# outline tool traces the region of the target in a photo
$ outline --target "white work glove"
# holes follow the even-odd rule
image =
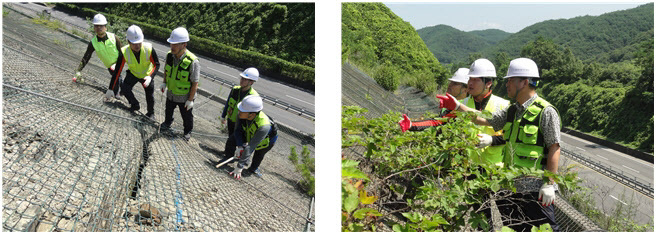
[[[244,168],[239,168],[238,166],[236,167],[235,167],[233,171],[228,174],[231,175],[236,179],[239,180],[241,177],[241,173],[243,169]]]
[[[80,71],[76,71],[74,76],[73,78],[73,82],[77,82],[77,80],[81,77],[81,73]],[[81,80],[80,81],[81,83]]]
[[[548,206],[555,203],[555,194],[556,188],[555,184],[550,184],[544,183],[539,192],[538,202],[543,206]]]
[[[167,89],[167,87],[166,83],[162,83],[160,86],[160,89],[163,94],[166,93]]]
[[[244,147],[241,146],[237,147],[237,148],[234,154],[234,158],[239,159],[242,155],[244,151]]]
[[[492,143],[492,138],[490,135],[484,134],[478,134],[479,143],[475,146],[478,148],[483,148],[491,145]]]
[[[187,109],[188,110],[192,109],[194,104],[194,101],[190,101],[188,99],[185,103],[185,106]]]
[[[108,89],[105,95],[105,100],[107,101],[112,100],[110,99],[114,97],[114,93],[113,90],[109,89]]]
[[[113,73],[115,70],[115,68],[116,64],[112,64],[110,67],[110,69]]]
[[[148,76],[144,77],[144,79],[145,80],[143,84],[144,89],[145,88],[149,86],[152,79],[151,76]]]

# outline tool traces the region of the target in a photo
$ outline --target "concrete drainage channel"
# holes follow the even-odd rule
[[[308,208],[312,200],[294,187],[300,176],[288,162],[289,146],[300,146],[303,138],[283,132],[261,167],[265,177],[261,178],[247,175],[240,181],[230,178],[227,173],[233,169],[229,165],[216,170],[214,166],[222,156],[225,134],[220,133],[217,121],[195,117],[195,129],[189,142],[180,139],[181,118],[175,113],[174,135],[157,134],[157,123],[146,122],[141,115],[127,112],[125,99],[104,104],[100,98],[108,72],[95,60],[84,69],[88,80],[83,84],[71,84],[69,68],[76,67],[81,51],[86,45],[64,34],[47,30],[26,20],[20,15],[11,13],[3,18],[3,132],[3,231],[303,231],[309,222],[312,231],[314,210]],[[219,112],[223,105],[210,100],[199,112]],[[135,96],[143,103],[143,89],[135,85]],[[155,109],[156,118],[161,121],[164,113],[156,102]],[[308,146],[313,154],[315,147]]]

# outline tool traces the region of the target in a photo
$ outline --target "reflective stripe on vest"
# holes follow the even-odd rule
[[[232,94],[228,99],[228,103],[227,116],[226,114],[227,119],[233,122],[236,122],[238,114],[237,105],[245,96],[250,95],[260,95],[251,87],[247,94],[243,97],[240,97],[241,87],[242,86],[234,86],[231,93]]]
[[[249,143],[251,139],[255,134],[258,128],[267,125],[271,125],[271,128],[273,128],[270,121],[268,117],[264,112],[260,111],[253,121],[249,123],[252,123],[250,124],[242,125],[242,127],[246,134],[246,139]],[[270,138],[269,133],[267,133],[267,136],[256,146],[255,150],[259,150],[265,148],[269,146]]]
[[[489,146],[479,150],[478,158],[474,160],[482,163],[484,159],[486,162],[501,166],[501,164],[503,161],[503,149],[506,145],[498,145],[496,146]],[[485,107],[484,110],[488,111],[491,113],[506,109],[510,105],[509,101],[494,95],[491,95],[490,98]],[[491,126],[478,126],[480,134],[487,134],[491,136],[497,136],[502,135],[503,131],[502,130],[495,132]],[[475,109],[475,101],[473,97],[469,96],[463,101],[466,101],[466,106]]]
[[[525,167],[533,167],[537,169],[542,169],[546,164],[546,160],[545,156],[548,149],[545,145],[543,137],[543,132],[540,124],[543,111],[546,107],[553,106],[548,102],[540,97],[537,97],[533,103],[525,110],[522,116],[519,120],[515,120],[515,114],[517,110],[516,106],[512,106],[508,109],[506,122],[504,126],[504,140],[506,140],[506,148],[504,148],[504,162],[509,165],[513,165]]]
[[[116,38],[114,34],[106,31],[106,35],[108,39],[103,42],[99,42],[97,36],[93,37],[91,41],[93,47],[97,54],[99,58],[108,69],[112,64],[116,63],[119,53],[116,44]]]
[[[165,68],[167,88],[172,91],[173,94],[178,95],[183,95],[188,94],[191,86],[191,82],[189,80],[190,71],[192,62],[198,58],[188,50],[185,51],[186,55],[182,60],[177,66],[173,66],[174,60],[174,55],[170,51],[167,55]]]
[[[153,71],[154,67],[153,63],[151,63],[150,59],[152,51],[152,44],[143,42],[140,50],[138,63],[134,54],[129,45],[124,46],[122,49],[124,59],[128,65],[130,71],[136,78],[142,79],[147,76]]]

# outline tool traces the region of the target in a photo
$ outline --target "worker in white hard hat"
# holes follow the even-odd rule
[[[491,118],[487,119],[480,117],[474,119],[475,124],[490,126],[496,131],[504,130],[503,138],[507,143],[503,150],[504,162],[507,166],[535,168],[557,173],[560,153],[560,135],[561,123],[557,109],[548,102],[537,95],[536,90],[540,80],[538,67],[533,60],[526,58],[517,58],[510,62],[507,73],[505,77],[508,96],[514,101],[513,105],[493,113]],[[524,214],[530,218],[530,222],[521,224],[514,228],[517,231],[530,231],[531,226],[538,226],[548,222],[555,231],[559,230],[554,214],[555,193],[558,189],[557,184],[550,178],[545,182],[540,178],[531,178],[523,177],[516,182],[518,193],[512,196],[517,200],[501,207],[519,206]],[[459,103],[454,97],[448,95],[439,97],[441,105],[449,109],[465,111],[477,111]]]
[[[161,84],[160,90],[167,95],[165,113],[165,120],[161,125],[163,129],[168,129],[173,121],[173,113],[175,108],[178,107],[183,120],[183,138],[188,141],[191,137],[191,132],[193,128],[193,108],[195,95],[197,90],[200,77],[200,64],[197,56],[187,49],[187,43],[190,39],[188,31],[184,27],[180,27],[173,30],[170,36],[167,40],[170,44],[171,49],[166,57],[164,83]]]
[[[492,87],[494,78],[496,78],[496,69],[492,62],[483,58],[475,60],[471,65],[469,70],[468,93],[470,95],[461,102],[468,107],[480,111],[485,110],[493,113],[507,108],[511,103],[507,100],[492,94]],[[479,126],[479,142],[488,143],[484,145],[482,144],[477,145],[481,150],[472,156],[475,161],[482,163],[494,164],[498,166],[503,166],[503,158],[502,151],[505,145],[502,137],[504,131],[495,131],[492,127],[486,126]]]
[[[236,144],[233,135],[238,113],[237,104],[248,95],[259,95],[252,86],[259,78],[259,72],[254,66],[246,69],[241,73],[239,74],[240,78],[239,85],[233,87],[227,99],[220,117],[222,124],[227,124],[228,134],[229,137],[226,143],[224,151],[224,160],[234,155]]]
[[[237,150],[234,155],[238,162],[231,173],[236,179],[240,179],[242,171],[249,164],[252,154],[252,162],[247,170],[262,178],[262,173],[259,168],[264,156],[274,145],[277,139],[277,128],[272,118],[267,115],[262,111],[263,107],[262,98],[258,95],[247,95],[241,102],[237,104],[238,111],[238,117],[234,132],[234,136],[237,146]]]
[[[449,83],[447,87],[447,93],[452,95],[462,102],[463,99],[467,97],[468,93],[467,84],[469,79],[468,74],[470,69],[464,68],[459,68],[449,80]],[[434,119],[425,120],[417,121],[412,121],[406,116],[408,115],[403,114],[403,119],[399,123],[399,124],[403,133],[407,130],[414,131],[421,131],[430,127],[437,126],[444,124],[444,122]],[[444,117],[449,114],[451,110],[443,108],[440,115]]]
[[[117,35],[106,31],[108,22],[102,14],[96,14],[92,21],[96,35],[92,38],[87,47],[87,49],[78,67],[74,73],[73,82],[82,82],[83,77],[81,76],[81,72],[88,62],[93,52],[95,51],[98,57],[112,76],[115,69],[115,63],[119,56],[119,52],[122,45]],[[108,90],[112,90],[118,97],[120,84],[116,84],[112,79]],[[109,99],[105,100],[109,102]],[[120,83],[119,79],[118,83]]]
[[[128,72],[121,86],[122,93],[131,105],[129,111],[136,111],[140,110],[140,106],[132,91],[133,86],[138,82],[141,83],[144,88],[146,96],[147,108],[146,116],[150,119],[154,121],[154,90],[153,79],[160,65],[156,52],[150,43],[144,42],[144,36],[142,30],[137,25],[133,25],[127,28],[127,37],[129,44],[121,48],[119,57],[116,62],[117,67],[114,72],[112,80],[118,81],[119,76],[122,71],[125,64],[128,64]],[[109,90],[107,96],[114,94]]]

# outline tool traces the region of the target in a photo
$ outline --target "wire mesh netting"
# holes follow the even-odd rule
[[[159,123],[151,121],[140,112],[132,113],[127,111],[127,102],[124,98],[104,103],[102,97],[109,82],[109,74],[98,59],[93,59],[84,69],[85,83],[71,83],[71,77],[88,43],[65,34],[33,23],[25,16],[13,12],[3,17],[3,231],[303,231],[314,211],[310,209],[311,198],[299,189],[297,184],[301,177],[287,158],[291,146],[307,145],[306,136],[282,131],[273,149],[267,153],[260,167],[264,177],[260,178],[248,174],[238,181],[228,175],[234,165],[228,164],[218,169],[214,167],[223,157],[223,149],[227,136],[216,118],[223,108],[223,104],[201,97],[196,99],[201,106],[194,109],[194,130],[190,141],[181,138],[182,119],[176,110],[171,132],[158,132]],[[162,121],[164,117],[162,98],[156,93],[155,106],[156,120]],[[133,90],[138,100],[145,105],[145,95],[142,87],[136,86]],[[308,147],[314,157],[313,142]]]
[[[374,81],[371,77],[360,71],[354,66],[347,63],[342,65],[342,105],[356,105],[368,109],[368,112],[361,115],[369,119],[377,118],[391,111],[405,113],[412,119],[418,119],[426,112],[439,113],[434,97],[428,96],[422,92],[414,88],[404,87],[399,88],[396,94],[385,90]],[[599,227],[587,217],[583,214],[575,209],[572,205],[559,195],[557,195],[557,201],[555,209],[555,218],[560,227],[560,231],[602,231]],[[367,150],[367,146],[354,146],[343,150],[343,154],[347,156],[351,156],[357,160],[365,160],[364,154]],[[379,179],[371,178],[371,185],[378,185],[384,182]],[[510,220],[502,216],[501,218],[491,218],[491,220],[506,221]],[[393,207],[381,209],[389,211],[394,211]],[[397,222],[404,218],[391,218]],[[397,202],[387,202],[388,205],[393,205]],[[491,217],[495,217],[494,212]],[[496,214],[498,217],[503,215]]]

